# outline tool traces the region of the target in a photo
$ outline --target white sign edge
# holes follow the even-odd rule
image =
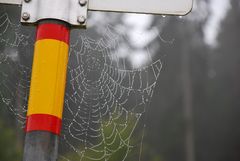
[[[100,11],[111,12],[130,13],[144,14],[163,15],[171,15],[182,16],[186,15],[192,11],[193,7],[193,0],[188,0],[189,2],[185,9],[184,8],[174,9],[171,7],[167,7],[167,9],[162,8],[162,7],[156,10],[156,8],[152,10],[151,8],[145,9],[141,9],[137,8],[133,9],[132,7],[124,6],[124,5],[128,3],[120,2],[122,3],[118,2],[118,6],[114,6],[113,4],[109,5],[107,5],[103,3],[99,4],[99,2],[99,1],[95,0],[89,0],[89,7],[88,5],[89,10],[94,11]],[[94,3],[97,2],[98,2],[98,3]],[[123,7],[118,7],[121,6]],[[111,0],[107,0],[109,1]],[[128,0],[124,0],[126,1]],[[137,0],[133,0],[135,1]]]
[[[22,4],[22,0],[0,0],[0,3],[7,4],[15,4],[19,5]]]
[[[183,12],[179,11],[179,12],[177,11],[173,13],[174,12],[166,12],[162,11],[165,13],[157,14],[159,13],[151,13],[137,12],[121,11],[104,10],[101,10],[93,8],[87,8],[91,11],[98,11],[111,12],[115,12],[128,13],[132,13],[147,14],[154,14],[161,15],[161,14],[164,15],[177,15],[182,16],[186,15],[191,12],[193,5],[193,0],[192,3],[190,7],[187,11],[188,12]],[[13,4],[20,5],[22,4],[22,0],[0,0],[0,5],[1,3],[4,4]]]

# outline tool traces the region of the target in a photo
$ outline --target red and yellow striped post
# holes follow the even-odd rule
[[[26,132],[24,152],[24,161],[51,161],[57,159],[57,155],[58,137],[60,134],[62,118],[64,99],[65,88],[69,45],[69,28],[64,22],[56,21],[50,20],[52,21],[44,21],[38,24],[37,31],[33,62],[31,82],[27,115],[26,128]]]

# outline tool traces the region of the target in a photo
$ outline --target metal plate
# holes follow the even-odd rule
[[[176,15],[184,15],[190,12],[192,8],[193,0],[89,0],[89,10],[104,11],[126,12],[137,13],[146,13],[157,14]],[[21,4],[21,0],[0,0],[0,3],[15,4]]]
[[[87,11],[87,5],[88,1],[86,0],[86,5],[83,6],[79,4],[79,0],[32,0],[28,2],[24,1],[23,0],[22,7],[22,17],[21,22],[24,23],[29,24],[33,24],[40,20],[47,19],[56,19],[61,20],[67,22],[73,26],[77,26],[84,27],[84,29],[86,25]],[[26,15],[25,19],[24,15]],[[82,21],[82,23],[79,22]]]
[[[93,10],[110,11],[126,12],[137,13],[146,13],[157,14],[176,15],[184,15],[190,12],[192,8],[193,1],[191,0],[89,0],[89,9]]]

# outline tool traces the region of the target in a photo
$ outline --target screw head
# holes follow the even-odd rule
[[[80,24],[84,24],[86,22],[86,18],[83,16],[78,16],[77,20]]]
[[[23,12],[22,17],[23,20],[26,21],[30,19],[30,14],[26,12]]]
[[[87,0],[79,0],[79,4],[82,6],[85,6],[87,4]]]
[[[28,3],[32,0],[23,0],[27,3]]]

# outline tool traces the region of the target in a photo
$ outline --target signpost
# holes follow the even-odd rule
[[[88,10],[121,12],[134,13],[158,14],[167,15],[185,15],[191,11],[192,7],[192,0],[108,0],[23,0],[0,0],[0,3],[9,4],[22,4],[21,22],[24,24],[31,24],[37,26],[37,33],[34,52],[34,56],[30,90],[28,106],[27,119],[25,131],[26,131],[23,161],[53,161],[57,160],[58,142],[58,138],[60,133],[64,98],[67,66],[69,43],[69,34],[70,28],[74,26],[86,28],[87,23],[87,14]]]
[[[89,3],[89,8],[90,10],[103,11],[113,11],[120,12],[137,13],[156,14],[177,15],[184,15],[190,12],[192,8],[192,0],[90,0]]]
[[[155,14],[174,15],[184,15],[190,12],[192,8],[193,2],[192,0],[89,0],[88,10],[99,11],[110,11],[119,12],[138,13]],[[22,0],[0,0],[0,3],[11,4],[22,4]],[[39,1],[37,0],[31,0],[33,1]],[[85,0],[80,0],[83,1]]]

